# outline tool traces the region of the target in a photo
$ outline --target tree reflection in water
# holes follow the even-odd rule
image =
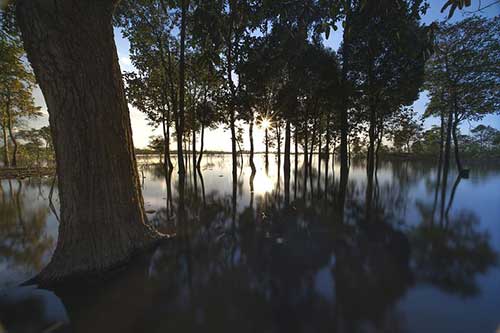
[[[444,292],[472,297],[481,292],[475,278],[496,263],[496,255],[487,232],[481,229],[479,218],[471,211],[453,208],[453,195],[449,194],[447,219],[437,221],[433,210],[434,202],[418,201],[414,206],[411,195],[417,182],[424,181],[428,198],[434,198],[433,169],[417,163],[382,163],[371,187],[362,177],[357,177],[354,163],[348,180],[337,175],[324,175],[314,168],[291,170],[290,186],[275,184],[270,190],[256,191],[267,187],[255,184],[256,174],[239,173],[236,184],[227,187],[213,185],[224,180],[210,172],[225,165],[212,158],[207,158],[214,166],[180,181],[175,173],[165,174],[163,167],[151,166],[145,169],[149,182],[165,184],[164,204],[150,218],[150,222],[163,232],[176,233],[177,237],[136,261],[128,268],[110,281],[90,288],[74,287],[56,290],[66,307],[72,322],[71,327],[78,332],[136,332],[166,332],[226,331],[259,332],[398,332],[407,331],[405,316],[398,304],[410,289],[420,283],[430,283]],[[419,212],[418,221],[412,224],[407,221],[408,210],[415,208]],[[447,192],[460,192],[459,183]],[[304,173],[313,178],[303,181]],[[270,165],[270,179],[275,179]]]
[[[27,271],[33,274],[39,271],[45,263],[44,259],[50,252],[55,244],[53,238],[45,233],[45,229],[47,218],[49,214],[49,208],[45,205],[33,205],[32,199],[26,195],[29,192],[34,195],[36,189],[37,195],[43,196],[41,186],[43,185],[41,180],[36,184],[28,182],[13,180],[1,180],[0,185],[0,265],[4,267]],[[25,187],[32,187],[26,191]]]

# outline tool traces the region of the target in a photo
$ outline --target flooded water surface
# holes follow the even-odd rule
[[[469,179],[459,179],[451,171],[445,191],[436,188],[437,171],[433,162],[387,161],[381,163],[374,183],[368,187],[365,164],[352,162],[342,210],[340,206],[339,165],[314,159],[311,168],[303,167],[301,158],[295,168],[293,155],[289,186],[274,154],[267,169],[262,155],[256,155],[256,173],[252,175],[247,156],[243,156],[236,184],[232,183],[230,155],[210,155],[205,158],[200,172],[189,172],[184,190],[179,193],[179,181],[175,172],[169,177],[154,158],[139,158],[139,167],[146,210],[150,223],[163,232],[177,235],[153,251],[135,260],[112,278],[100,284],[70,286],[60,290],[47,290],[21,284],[36,274],[49,260],[57,240],[58,206],[57,183],[49,200],[53,181],[51,177],[0,181],[0,331],[17,332],[491,332],[500,332],[500,268],[497,263],[500,250],[500,166],[484,164],[472,166]]]

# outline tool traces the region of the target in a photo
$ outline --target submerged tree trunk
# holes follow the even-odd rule
[[[49,282],[81,274],[102,272],[127,261],[134,252],[151,245],[161,236],[145,224],[145,214],[133,147],[130,120],[113,35],[111,20],[116,1],[74,1],[55,2],[35,0],[20,0],[16,3],[18,21],[21,29],[25,48],[48,106],[50,125],[55,148],[60,200],[61,221],[56,249],[49,264],[39,275],[40,282]]]
[[[432,219],[434,219],[435,212],[437,207],[438,196],[441,179],[442,168],[443,160],[444,135],[444,125],[445,127],[444,113],[442,110],[440,113],[440,143],[439,150],[438,167],[435,191],[433,207],[432,214]]]
[[[447,184],[449,168],[450,158],[451,143],[453,116],[453,114],[450,109],[447,122],[446,139],[444,148],[443,165],[442,191],[441,196],[441,206],[440,219],[441,223],[443,222],[445,202],[446,196]]]

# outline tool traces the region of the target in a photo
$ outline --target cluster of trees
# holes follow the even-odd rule
[[[164,236],[147,226],[135,159],[127,101],[147,113],[151,122],[163,128],[166,168],[170,169],[170,129],[175,129],[177,164],[182,188],[186,165],[183,143],[191,137],[193,167],[200,164],[205,128],[225,124],[231,131],[233,190],[236,194],[237,166],[242,124],[248,124],[251,144],[250,165],[254,171],[252,127],[256,121],[266,124],[266,144],[273,140],[280,153],[283,145],[285,188],[289,187],[292,141],[297,155],[301,149],[306,166],[311,164],[313,150],[325,152],[328,161],[329,154],[338,143],[341,163],[340,193],[344,193],[347,185],[349,145],[365,135],[368,139],[367,173],[371,184],[376,166],[376,154],[386,133],[385,124],[405,116],[424,82],[424,65],[432,50],[432,27],[423,26],[420,21],[428,6],[423,0],[394,0],[375,3],[365,0],[327,1],[318,0],[290,1],[224,0],[212,1],[193,0],[85,1],[73,0],[62,2],[16,0],[15,18],[22,33],[22,41],[47,104],[56,159],[61,200],[61,221],[58,246],[50,263],[39,277],[43,282],[110,268],[128,259],[135,251],[151,245]],[[121,28],[131,45],[131,59],[136,71],[124,75],[124,88],[113,37],[113,23]],[[342,45],[338,53],[323,46],[323,38],[341,25],[343,29]],[[341,207],[346,195],[339,195]],[[431,80],[426,81],[433,95]],[[305,180],[310,168],[304,167]],[[196,148],[198,134],[201,147]],[[5,11],[12,13],[13,5]]]
[[[2,150],[2,158],[4,167],[17,167],[19,163],[20,154],[25,162],[34,150],[34,137],[41,141],[36,148],[40,147],[43,142],[50,144],[50,135],[46,134],[46,129],[21,131],[20,128],[25,127],[26,120],[41,116],[40,108],[35,105],[32,93],[35,86],[35,77],[26,60],[20,34],[15,24],[13,13],[8,11],[0,11],[0,19],[1,23],[0,36],[0,119]],[[28,139],[28,145],[24,145],[27,141],[22,139]]]
[[[500,114],[500,31],[500,17],[486,19],[474,16],[454,24],[443,23],[439,25],[434,44],[434,54],[426,65],[426,77],[425,86],[430,96],[430,100],[425,116],[438,116],[441,122],[440,131],[439,166],[448,169],[452,138],[454,147],[454,156],[459,173],[465,173],[460,156],[459,141],[459,125],[465,121],[478,121],[488,114]]]
[[[483,125],[481,124],[471,129],[469,135],[460,133],[460,131],[457,131],[457,135],[458,143],[461,148],[461,155],[469,157],[498,157],[500,153],[500,131],[488,125]],[[415,142],[411,146],[412,152],[429,156],[439,156],[441,145],[441,126],[432,126],[430,129],[423,131]]]
[[[248,126],[250,149],[249,165],[255,173],[253,128],[255,123],[265,124],[266,165],[268,161],[267,153],[271,145],[276,146],[279,169],[283,160],[285,187],[289,187],[292,144],[294,144],[296,168],[299,154],[304,154],[304,180],[309,176],[314,150],[323,153],[327,167],[330,153],[339,147],[342,179],[347,183],[349,147],[354,146],[363,138],[367,138],[367,174],[372,181],[376,166],[376,160],[383,138],[388,135],[385,124],[391,120],[395,125],[408,115],[408,108],[417,98],[424,80],[424,66],[431,49],[431,28],[421,24],[420,19],[428,6],[421,0],[404,0],[379,4],[363,0],[339,2],[317,1],[289,1],[285,4],[274,1],[180,1],[169,3],[159,0],[121,1],[113,21],[130,41],[131,62],[137,70],[125,74],[126,90],[130,103],[147,114],[152,124],[162,127],[166,168],[172,168],[170,157],[170,126],[175,130],[178,173],[184,174],[188,159],[184,155],[183,141],[189,142],[193,167],[201,165],[205,128],[225,125],[231,133],[233,188],[236,193],[238,157],[242,142],[243,126]],[[328,38],[331,29],[337,30],[340,24],[343,28],[343,41],[338,53],[324,46],[324,36]],[[199,150],[196,137],[200,135]]]

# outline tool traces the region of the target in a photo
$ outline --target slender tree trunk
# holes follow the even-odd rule
[[[326,134],[325,155],[325,178],[324,182],[325,192],[325,198],[328,199],[328,177],[329,169],[330,149],[330,142],[331,138],[330,133],[330,123],[331,119],[330,113],[328,113],[327,118],[325,136]]]
[[[184,127],[184,122],[185,114],[184,116],[185,106],[185,45],[186,23],[186,10],[187,12],[186,4],[187,0],[181,0],[181,17],[180,40],[180,48],[179,71],[179,110],[176,121],[177,126],[176,130],[177,138],[178,171],[179,174],[185,175],[186,172],[184,159],[183,156],[183,150],[182,143],[183,145]],[[184,180],[186,177],[180,177],[179,180]]]
[[[458,116],[455,112],[455,118],[453,124],[452,132],[454,145],[454,154],[457,167],[459,175],[461,176],[463,172],[463,167],[460,158],[459,146],[458,135],[457,131],[459,122],[458,120]]]
[[[164,156],[165,154],[164,165],[165,169],[167,172],[172,168],[172,164],[170,158],[170,138],[169,131],[166,119],[165,118],[165,112],[163,113],[162,122],[162,126],[164,141]]]
[[[3,149],[4,159],[4,167],[9,167],[10,165],[9,142],[8,144],[8,140],[7,129],[6,121],[5,116],[2,122],[2,126],[3,140],[4,145]]]
[[[299,154],[298,149],[298,129],[296,124],[294,127],[294,143],[295,147],[294,152],[295,150],[294,163],[294,200],[296,199],[297,195],[298,174],[298,158]]]
[[[282,169],[281,168],[281,126],[280,122],[277,122],[277,129],[276,127],[277,135],[277,162],[278,170]]]
[[[440,113],[440,143],[439,150],[438,167],[435,192],[433,208],[432,215],[432,219],[434,219],[435,212],[437,207],[438,196],[441,179],[442,168],[443,160],[444,135],[444,125],[445,127],[444,113],[442,110]]]
[[[236,134],[235,121],[234,108],[231,112],[230,122],[231,122],[230,126],[231,136],[232,158],[232,170],[233,186],[236,186],[237,176],[237,146],[236,139],[237,141]]]
[[[205,126],[203,122],[201,126],[200,143],[200,147],[197,164],[197,169],[200,169],[201,165],[202,158],[204,150],[204,140],[205,132],[204,134],[205,128]]]
[[[375,141],[376,135],[375,131],[376,125],[376,113],[375,108],[372,104],[370,107],[369,136],[369,142],[367,158],[367,175],[369,179],[374,177],[373,176],[375,164]]]
[[[196,146],[196,131],[193,126],[192,133],[192,170],[194,183],[195,193],[197,196],[197,176],[196,167],[197,163]]]
[[[290,200],[290,173],[291,165],[290,161],[291,143],[291,125],[289,120],[286,120],[285,129],[285,135],[284,168],[285,191],[285,204],[288,205]]]
[[[317,166],[318,172],[317,183],[317,187],[318,195],[321,195],[321,186],[320,182],[321,178],[321,164],[322,160],[321,155],[322,152],[321,151],[322,140],[321,133],[321,125],[319,128],[318,145]]]
[[[197,159],[196,142],[196,131],[194,128],[192,131],[192,157],[193,171],[195,170],[197,163]],[[196,174],[195,171],[194,174]]]
[[[305,195],[307,192],[307,188],[308,168],[308,153],[309,155],[308,146],[308,131],[307,124],[305,129],[304,136],[304,150],[303,154],[304,158],[303,164],[304,170],[304,190],[303,188],[304,194],[304,201],[305,199]]]
[[[252,172],[253,173],[255,173],[256,169],[254,161],[254,139],[253,134],[254,120],[253,114],[252,114],[250,119],[249,128],[249,130],[250,150],[249,161]]]
[[[232,33],[230,33],[230,40],[228,41],[227,56],[227,79],[231,94],[230,117],[231,144],[232,148],[232,167],[233,189],[233,200],[236,200],[237,168],[237,142],[236,124],[235,126],[236,118],[236,112],[235,108],[234,101],[236,97],[236,88],[234,83],[232,79],[233,70],[232,37]],[[228,9],[233,13],[232,12],[232,8]],[[232,24],[230,30],[230,32],[232,28]]]
[[[311,144],[308,165],[311,177],[312,175],[312,170],[313,156],[315,144],[316,137],[317,131],[316,125],[316,121],[315,119],[313,126],[313,130],[311,138]]]
[[[377,140],[375,151],[375,177],[376,177],[378,172],[380,161],[380,149],[383,138],[384,133],[383,130],[383,121],[382,118],[379,122]]]
[[[451,143],[453,116],[451,109],[449,112],[447,123],[446,138],[444,150],[443,165],[442,193],[441,194],[441,210],[440,219],[441,223],[443,222],[445,202],[446,196],[447,184],[449,168],[450,158]]]
[[[50,263],[39,275],[39,281],[43,283],[87,273],[103,272],[127,261],[134,252],[152,245],[160,236],[145,224],[146,218],[133,147],[131,125],[113,35],[111,20],[116,1],[74,1],[55,2],[35,0],[20,0],[16,2],[18,23],[21,29],[25,48],[47,103],[51,130],[55,149],[60,201],[61,220],[57,245]]]
[[[265,161],[266,169],[268,168],[269,162],[269,157],[268,159],[269,151],[269,141],[268,128],[265,128]]]
[[[349,97],[347,89],[348,89],[348,82],[347,77],[350,52],[350,40],[349,36],[351,15],[351,0],[344,2],[344,9],[346,14],[345,23],[343,34],[343,45],[342,74],[341,78],[342,84],[342,103],[340,109],[340,160],[342,181],[343,179],[347,185],[347,179],[349,170],[348,141],[348,134],[349,130],[348,119],[348,107]]]
[[[12,128],[13,126],[12,111],[9,104],[8,104],[6,109],[7,117],[7,126],[10,138],[12,142],[13,146],[11,164],[12,167],[17,167],[17,154],[18,146],[17,141],[14,134],[13,135],[13,130]]]

